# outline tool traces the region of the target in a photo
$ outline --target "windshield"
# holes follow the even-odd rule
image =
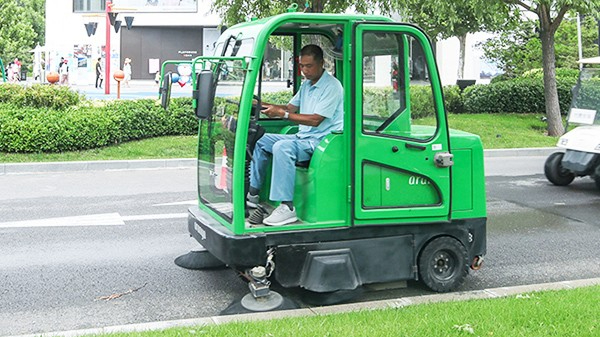
[[[582,124],[593,124],[600,125],[600,113],[597,112],[600,110],[600,68],[583,68],[577,85],[573,91],[573,98],[569,115],[569,123]]]
[[[233,173],[232,169],[236,160],[234,153],[235,143],[235,133],[239,111],[240,99],[247,71],[247,67],[242,60],[212,58],[211,63],[217,74],[217,87],[216,85],[213,113],[209,118],[201,121],[199,133],[198,162],[198,186],[199,200],[204,204],[228,220],[233,221]],[[237,49],[237,56],[247,56],[252,49],[253,39],[239,40],[238,45],[235,49],[235,39],[231,39],[225,42],[229,44],[227,48],[223,49],[223,43],[217,45],[216,53],[224,53],[225,58],[235,56],[233,51]],[[244,160],[245,156],[240,159]]]

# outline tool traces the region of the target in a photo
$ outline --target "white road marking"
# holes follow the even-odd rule
[[[0,222],[0,228],[21,228],[44,227],[74,227],[97,226],[124,226],[126,221],[154,220],[167,219],[180,219],[187,218],[188,214],[184,213],[154,214],[134,215],[122,216],[118,213],[104,213],[106,214],[85,215],[81,216],[63,217],[29,220],[5,222]]]
[[[168,219],[187,218],[188,214],[186,213],[172,213],[170,214],[154,214],[140,215],[122,216],[123,221],[130,221],[147,220]]]
[[[168,203],[156,204],[152,206],[168,206],[187,205],[197,205],[198,203],[198,201],[194,199],[195,200],[184,201]]]
[[[78,216],[53,218],[6,222],[0,223],[0,228],[17,228],[40,227],[70,227],[93,226],[110,226],[125,225],[124,221],[118,213],[107,213],[105,214],[101,214]]]

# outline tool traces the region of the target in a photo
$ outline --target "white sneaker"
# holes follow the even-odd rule
[[[280,226],[291,223],[297,221],[297,218],[295,210],[290,210],[288,206],[282,203],[271,213],[271,215],[263,220],[263,223],[268,226]]]
[[[252,195],[249,193],[248,192],[246,199],[246,205],[251,208],[258,208],[259,201],[259,195]]]

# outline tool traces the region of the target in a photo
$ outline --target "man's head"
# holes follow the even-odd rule
[[[300,52],[300,60],[299,65],[300,69],[304,75],[307,79],[314,83],[318,81],[323,73],[324,69],[323,51],[319,46],[312,44],[303,47]]]

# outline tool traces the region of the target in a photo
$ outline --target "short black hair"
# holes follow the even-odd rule
[[[318,46],[314,44],[310,44],[303,47],[300,52],[300,56],[312,56],[314,60],[318,62],[322,62],[324,61],[323,54],[323,50]]]

